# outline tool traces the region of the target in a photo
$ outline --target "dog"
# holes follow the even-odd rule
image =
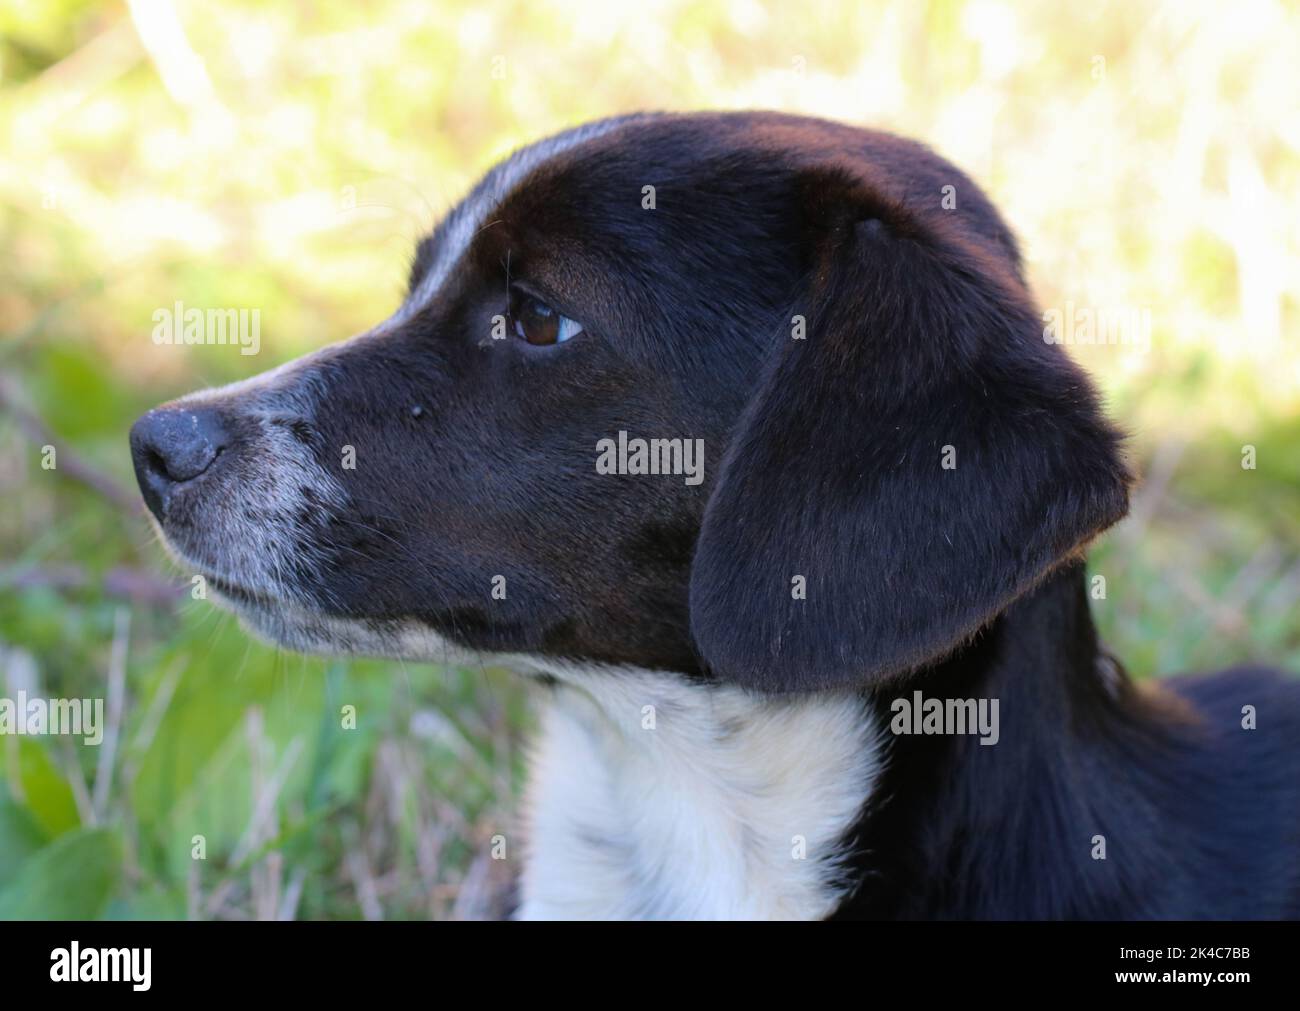
[[[769,113],[637,114],[584,125],[524,148],[491,170],[416,249],[406,299],[387,322],[257,377],[159,406],[135,423],[129,439],[141,493],[169,550],[258,636],[301,652],[452,662],[482,656],[536,678],[546,699],[525,802],[526,850],[516,912],[520,918],[989,919],[1296,918],[1300,908],[1300,687],[1284,673],[1257,667],[1136,685],[1097,641],[1082,560],[1087,543],[1126,514],[1132,477],[1090,379],[1043,331],[1013,234],[985,195],[960,171],[919,143],[843,124]]]

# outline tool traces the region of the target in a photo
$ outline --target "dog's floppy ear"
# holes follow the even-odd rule
[[[1058,347],[1047,343],[1030,298],[1006,259],[937,210],[926,217],[887,198],[852,170],[831,169],[810,174],[801,189],[814,249],[806,296],[797,306],[733,434],[703,518],[691,574],[690,605],[693,639],[710,670],[720,679],[760,690],[785,691],[874,682],[934,660],[967,639],[1057,564],[1126,512],[1130,477],[1119,456],[1120,435],[1106,423],[1088,378]]]

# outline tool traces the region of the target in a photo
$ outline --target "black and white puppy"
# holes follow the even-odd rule
[[[1292,917],[1300,915],[1300,686],[1262,668],[1136,687],[1097,644],[1084,587],[1083,546],[1126,513],[1130,477],[1088,377],[1044,335],[1012,234],[984,195],[960,171],[913,141],[827,122],[774,114],[660,114],[599,121],[527,147],[492,170],[418,248],[405,303],[375,329],[245,382],[188,396],[146,414],[130,434],[139,484],[168,546],[260,635],[296,650],[437,660],[478,653],[540,677],[548,697],[529,790],[520,915],[529,918],[971,918]],[[904,712],[914,701],[930,715],[996,702],[996,734],[920,733]]]

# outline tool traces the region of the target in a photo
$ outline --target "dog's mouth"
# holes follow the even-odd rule
[[[159,542],[175,564],[183,571],[201,578],[205,586],[214,590],[225,600],[240,609],[273,609],[281,603],[279,596],[266,589],[253,586],[247,581],[216,573],[212,561],[202,561],[195,557],[196,552],[184,540],[168,530],[163,523],[150,516],[151,523]]]
[[[277,598],[268,593],[243,586],[223,577],[204,573],[207,583],[223,597],[244,608],[275,608],[279,603]]]
[[[420,661],[465,662],[468,655],[415,621],[403,619],[350,619],[329,614],[318,606],[275,591],[211,572],[207,566],[198,566],[168,541],[168,549],[182,565],[197,570],[213,593],[218,604],[236,615],[245,629],[268,644],[307,654],[323,656],[366,656]]]
[[[235,614],[246,629],[269,644],[315,654],[334,654],[338,652],[329,629],[332,620],[317,610],[266,589],[254,587],[226,576],[204,573],[207,584],[214,594],[216,603]]]
[[[413,617],[369,617],[337,615],[299,589],[293,582],[272,581],[246,571],[231,572],[229,568],[209,558],[202,561],[195,555],[206,554],[205,546],[189,544],[170,533],[155,521],[160,542],[183,571],[202,576],[214,602],[235,615],[246,630],[269,645],[311,655],[342,657],[360,656],[445,663],[479,663],[479,651],[457,645],[442,636],[426,620]]]
[[[202,578],[204,586],[214,592],[219,605],[259,627],[265,624],[265,619],[281,613],[289,608],[286,598],[268,588],[254,585],[249,581],[214,572],[212,564],[198,561],[169,535],[161,524],[154,522],[161,544],[180,568]]]

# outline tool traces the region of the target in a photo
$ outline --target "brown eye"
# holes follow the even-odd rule
[[[531,344],[544,346],[562,343],[582,333],[581,325],[562,315],[546,304],[531,296],[520,294],[514,298],[511,311],[512,324],[517,336]]]

